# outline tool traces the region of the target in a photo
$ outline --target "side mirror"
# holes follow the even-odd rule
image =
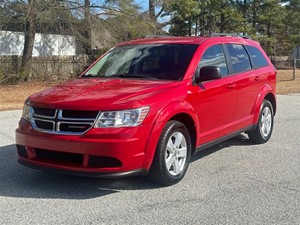
[[[222,78],[221,77],[221,75],[220,68],[215,66],[206,66],[201,68],[199,73],[196,76],[196,82],[197,84],[201,82],[206,81],[218,79]]]

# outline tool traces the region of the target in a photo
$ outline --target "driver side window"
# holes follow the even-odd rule
[[[222,77],[228,75],[228,70],[224,54],[222,47],[220,45],[217,45],[210,47],[206,50],[201,59],[198,65],[197,72],[199,73],[201,68],[205,66],[215,66],[220,68],[220,70]]]

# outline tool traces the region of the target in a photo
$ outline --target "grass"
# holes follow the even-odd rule
[[[293,71],[291,70],[278,70],[277,81],[277,94],[283,94],[296,93],[300,93],[300,69],[296,70],[296,79],[294,80],[292,80],[293,76]]]
[[[42,90],[54,85],[56,84],[51,83],[46,83],[35,82],[31,83],[26,83],[15,85],[0,85],[0,111],[9,110],[22,109],[24,102],[28,96],[34,93]],[[277,94],[300,93],[300,70],[296,70],[296,80],[290,80],[293,78],[293,74],[292,70],[279,70],[277,77]]]

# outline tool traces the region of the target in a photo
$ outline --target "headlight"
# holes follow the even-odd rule
[[[25,103],[23,108],[22,117],[24,119],[30,121],[30,113],[31,107]]]
[[[145,118],[149,110],[149,107],[143,107],[138,109],[119,111],[105,111],[101,113],[98,119],[95,124],[95,128],[112,127],[132,127],[140,125]]]

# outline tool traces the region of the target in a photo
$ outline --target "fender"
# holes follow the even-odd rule
[[[167,105],[162,109],[158,112],[154,120],[153,125],[150,132],[150,136],[148,138],[145,150],[145,160],[143,164],[143,168],[145,168],[149,169],[152,163],[155,153],[157,144],[159,140],[162,131],[166,124],[173,116],[184,113],[185,114],[189,115],[193,120],[195,124],[196,128],[197,137],[199,132],[198,119],[194,109],[188,102],[182,101],[177,101],[171,103]]]
[[[252,114],[254,115],[253,122],[255,124],[259,123],[258,122],[259,116],[261,109],[262,104],[266,96],[270,93],[273,95],[274,90],[272,88],[270,84],[265,84],[260,91],[257,97],[257,99],[253,109]]]

